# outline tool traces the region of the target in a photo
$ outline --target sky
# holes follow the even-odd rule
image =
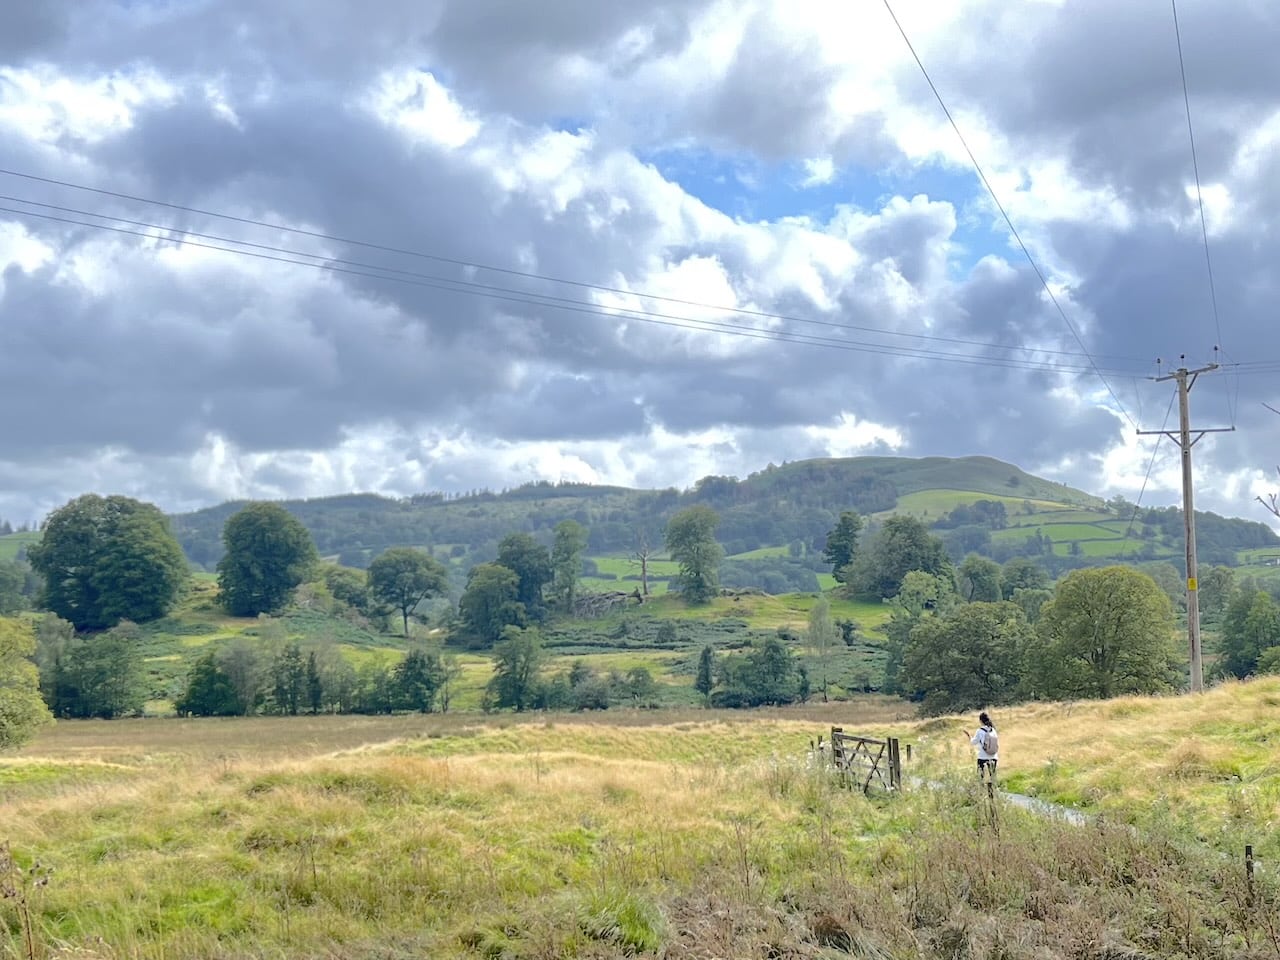
[[[81,492],[124,493],[182,512],[232,499],[499,489],[539,479],[682,488],[709,474],[745,476],[770,464],[828,455],[993,456],[1088,491],[1162,506],[1180,501],[1178,448],[1135,431],[1177,427],[1169,370],[1221,362],[1191,393],[1194,426],[1237,428],[1196,445],[1197,507],[1265,521],[1255,497],[1280,486],[1280,354],[1275,317],[1280,290],[1280,6],[1267,0],[1180,0],[1177,8],[1204,213],[1200,214],[1171,4],[1162,0],[894,0],[892,8],[1027,250],[1021,250],[881,0],[384,0],[360,5],[341,0],[7,0],[0,42],[0,322],[0,518],[30,523]]]

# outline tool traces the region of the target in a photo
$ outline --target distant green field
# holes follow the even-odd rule
[[[1280,547],[1266,547],[1238,551],[1236,561],[1242,565],[1258,565],[1269,566],[1280,562]]]
[[[764,559],[772,557],[785,557],[789,556],[789,547],[784,545],[765,547],[728,556],[726,559],[733,560],[741,560]]]
[[[39,542],[41,534],[36,531],[16,533],[0,536],[0,560],[14,560],[21,549],[35,543]]]
[[[1123,532],[1111,529],[1101,524],[1071,523],[1042,523],[1032,526],[1020,527],[995,531],[991,534],[993,542],[1010,541],[1020,542],[1037,530],[1056,542],[1066,542],[1078,540],[1119,539],[1123,538]]]
[[[972,491],[944,489],[932,489],[909,494],[899,497],[896,507],[876,516],[887,516],[895,513],[936,519],[960,506],[983,500],[1003,503],[1011,516],[1027,513],[1027,506],[1031,507],[1033,512],[1070,510],[1070,504],[1045,500],[1027,500],[1021,497],[998,495]]]
[[[655,598],[644,605],[645,612],[656,618],[715,620],[718,616],[744,619],[752,629],[773,629],[784,626],[802,629],[806,626],[809,614],[817,600],[815,594],[790,594],[778,596],[745,593],[737,596],[722,596],[704,606],[690,607],[674,595]],[[859,602],[828,596],[831,616],[836,621],[850,619],[858,622],[862,629],[875,631],[889,619],[889,608],[885,604]]]
[[[578,584],[581,591],[591,593],[606,593],[616,591],[624,591],[629,592],[641,586],[639,574],[635,574],[633,579],[610,579],[595,577],[584,577],[579,579]],[[649,578],[649,594],[653,596],[665,594],[669,589],[669,582],[664,579],[657,579],[651,574]]]
[[[1113,515],[1101,511],[1083,510],[1066,510],[1057,509],[1029,514],[1011,515],[1008,520],[1010,526],[1031,527],[1047,523],[1092,523],[1123,522],[1127,527],[1127,518],[1123,521],[1116,521]]]
[[[1125,540],[1117,538],[1097,540],[1078,540],[1080,555],[1093,558],[1100,557],[1113,557],[1118,560],[1136,562],[1138,552],[1143,546],[1142,542],[1136,539]],[[1060,541],[1054,543],[1054,554],[1060,556],[1067,556],[1071,554],[1072,541]],[[1173,551],[1159,551],[1160,556],[1173,555]]]
[[[601,556],[588,558],[595,562],[598,570],[605,574],[614,574],[619,578],[632,575],[639,577],[641,570],[639,562],[626,557],[612,556]],[[679,565],[675,561],[650,559],[647,564],[649,576],[675,576],[679,571]]]

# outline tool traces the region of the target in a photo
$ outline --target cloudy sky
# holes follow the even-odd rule
[[[1245,364],[1202,378],[1191,396],[1196,424],[1239,428],[1198,445],[1199,506],[1263,520],[1254,496],[1275,487],[1280,438],[1280,355],[1275,318],[1280,297],[1280,6],[1268,0],[1180,0],[1179,12],[1218,310],[1211,303],[1173,23],[1168,0],[895,0],[895,11],[1054,294],[1058,307],[1012,238],[881,0],[178,0],[6,0],[0,56],[0,398],[0,517],[29,521],[85,490],[129,493],[181,511],[233,498],[497,488],[539,478],[682,487],[709,473],[745,475],[774,461],[868,453],[994,456],[1098,493],[1138,496],[1154,443],[1133,430],[1163,425],[1172,388],[1149,381],[1158,358]],[[1162,443],[1144,503],[1175,503],[1179,479],[1175,447]]]

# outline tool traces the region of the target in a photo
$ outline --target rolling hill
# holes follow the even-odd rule
[[[1017,554],[1037,556],[1053,573],[1099,560],[1178,561],[1182,551],[1181,522],[1177,509],[1142,509],[1135,518],[1132,505],[1111,501],[1030,474],[1013,465],[987,457],[929,458],[866,457],[809,460],[770,466],[745,478],[707,476],[688,489],[641,490],[571,483],[534,483],[498,493],[483,490],[462,496],[426,494],[399,499],[363,494],[283,503],[310,529],[322,554],[361,568],[382,550],[395,545],[428,546],[462,568],[494,557],[500,538],[520,530],[549,541],[554,525],[571,517],[587,527],[599,585],[639,574],[625,563],[641,539],[660,547],[665,521],[679,509],[703,503],[720,513],[719,539],[743,576],[786,561],[819,575],[824,538],[843,510],[854,509],[876,522],[895,512],[910,513],[937,527],[956,557],[973,550],[1003,560]],[[1198,513],[1202,562],[1236,565],[1280,549],[1280,538],[1265,524]],[[221,555],[221,525],[244,503],[234,502],[172,518],[175,530],[189,558],[200,568],[211,569]],[[975,522],[957,521],[957,510],[980,501],[999,504],[1002,515]],[[767,586],[759,582],[735,582],[740,586]]]

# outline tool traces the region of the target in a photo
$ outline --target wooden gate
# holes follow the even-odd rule
[[[856,786],[865,793],[876,783],[889,792],[901,790],[901,762],[898,738],[879,739],[864,737],[845,733],[842,728],[833,726],[831,730],[831,746],[832,762],[844,782],[851,787]]]

